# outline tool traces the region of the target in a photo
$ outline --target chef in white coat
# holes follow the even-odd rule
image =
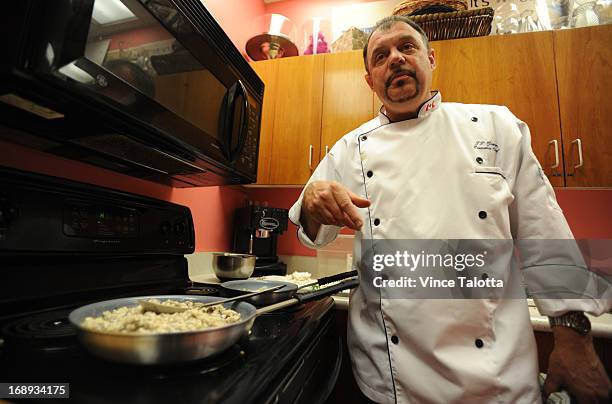
[[[354,375],[362,392],[371,400],[382,403],[528,403],[541,402],[535,341],[525,299],[398,299],[364,283],[369,269],[362,260],[363,240],[408,239],[433,240],[448,239],[573,239],[550,185],[531,150],[528,127],[503,106],[443,103],[441,93],[431,91],[432,74],[437,62],[422,29],[404,17],[388,17],[377,24],[364,51],[366,81],[384,104],[378,116],[340,139],[316,169],[300,197],[290,211],[290,218],[299,228],[298,236],[305,245],[315,249],[332,241],[344,225],[356,231],[354,266],[360,271],[361,285],[350,296],[348,340]],[[586,311],[597,316],[611,309],[611,299],[549,299],[536,302],[542,314],[550,316],[555,340],[545,390],[548,394],[564,387],[582,402],[607,402],[611,384],[593,348]],[[538,267],[538,258],[522,266],[523,272]],[[572,270],[571,256],[562,267]]]

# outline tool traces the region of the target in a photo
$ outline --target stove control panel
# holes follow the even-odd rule
[[[130,238],[137,238],[139,234],[139,227],[140,217],[137,210],[133,209],[120,208],[115,206],[91,205],[72,203],[74,204],[67,204],[64,210],[64,217],[63,230],[65,235],[73,237],[95,237]]]
[[[76,182],[8,169],[0,169],[0,253],[52,253],[120,255],[185,254],[193,252],[195,246],[193,221],[190,210],[186,207],[167,202]]]

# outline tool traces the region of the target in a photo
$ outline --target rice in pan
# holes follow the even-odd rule
[[[198,308],[198,302],[166,300],[162,302],[156,299],[151,299],[152,302],[187,309],[179,313],[158,313],[146,310],[140,305],[129,307],[123,307],[103,312],[101,316],[85,318],[81,325],[85,328],[94,331],[108,332],[149,334],[158,333],[168,333],[194,331],[231,324],[239,321],[241,317],[239,313],[233,310],[224,308],[221,304],[202,308]]]

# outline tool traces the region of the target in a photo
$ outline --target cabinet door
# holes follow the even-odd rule
[[[260,132],[257,183],[258,184],[269,184],[270,176],[271,151],[275,119],[274,121],[276,98],[276,90],[277,64],[275,60],[252,62],[251,65],[265,85]]]
[[[443,101],[450,101],[466,103],[505,105],[520,119],[527,123],[530,129],[532,148],[553,186],[564,186],[561,149],[562,145],[555,74],[552,31],[504,36],[494,36],[433,42],[438,68],[434,71],[433,88],[441,91]],[[555,158],[555,146],[558,150],[558,159]]]
[[[564,149],[566,176],[567,186],[612,186],[612,109],[610,99],[612,92],[611,68],[612,60],[612,25],[556,31],[554,35],[562,131],[564,139]],[[579,168],[581,155],[583,163]]]
[[[355,51],[325,55],[323,105],[321,139],[321,160],[328,150],[344,135],[369,120],[373,118],[373,93],[364,79],[365,71],[363,62],[362,51]]]
[[[276,60],[277,67],[275,97],[274,123],[270,159],[270,184],[304,184],[313,172],[319,160],[323,83],[324,55],[293,57]]]

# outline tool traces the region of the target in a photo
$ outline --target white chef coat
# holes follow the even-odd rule
[[[354,267],[360,271],[361,242],[365,239],[565,239],[573,237],[554,194],[531,149],[528,127],[503,106],[442,103],[439,91],[421,107],[417,118],[393,123],[383,113],[340,139],[318,166],[309,181],[337,181],[371,202],[371,207],[359,209],[365,226],[355,236]],[[358,287],[350,295],[348,341],[355,378],[363,393],[374,401],[384,403],[492,403],[527,403],[540,402],[536,348],[526,301],[522,299],[483,299],[461,300],[433,299],[387,299],[373,288]],[[598,315],[610,309],[610,301],[577,300],[547,300],[536,302],[543,315],[558,315],[570,310],[580,310]],[[300,227],[298,235],[303,244],[312,248],[324,246],[336,237],[340,227],[323,225],[313,243]],[[303,193],[288,214],[298,227]],[[485,220],[478,216],[480,211],[488,212]]]

